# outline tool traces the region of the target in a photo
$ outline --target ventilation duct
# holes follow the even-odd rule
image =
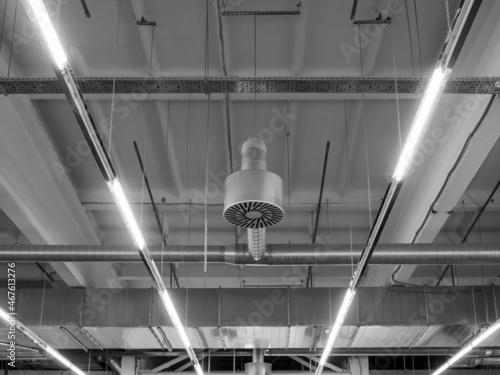
[[[320,266],[339,265],[350,265],[358,261],[363,248],[362,244],[346,244],[328,244],[314,245],[310,244],[268,244],[265,256],[258,262],[252,259],[246,250],[244,245],[220,246],[211,245],[207,247],[207,262],[251,265],[316,265]],[[370,265],[408,265],[485,265],[500,264],[500,244],[490,243],[467,243],[463,244],[378,244],[370,261]],[[118,245],[14,245],[0,245],[0,262],[98,262],[135,263],[143,261],[134,246]],[[163,251],[161,246],[151,246],[150,250],[154,261],[169,263],[203,263],[205,255],[204,245],[170,245],[167,252]]]
[[[260,349],[254,348],[253,351],[253,362],[247,363],[245,365],[245,375],[271,375],[271,363],[264,363],[264,349]]]
[[[114,375],[120,375],[122,374],[121,370],[121,366],[113,359],[108,357],[98,356],[96,359],[97,362],[102,364],[108,368],[112,371]]]
[[[282,208],[282,179],[274,173],[268,172],[266,159],[267,149],[264,143],[259,138],[250,138],[242,145],[242,166],[241,170],[230,175],[226,178],[225,185],[224,210],[223,214],[226,221],[239,227],[247,228],[248,242],[248,250],[253,259],[260,260],[264,255],[266,247],[265,242],[266,228],[276,224],[284,218],[284,212]]]

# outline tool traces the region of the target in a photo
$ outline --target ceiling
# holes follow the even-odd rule
[[[223,219],[224,179],[241,165],[241,144],[250,137],[258,137],[267,145],[267,169],[283,178],[285,220],[267,230],[267,244],[311,244],[316,228],[318,244],[364,244],[398,159],[399,153],[416,113],[422,93],[385,93],[273,92],[216,94],[192,93],[113,93],[109,91],[84,95],[149,246],[162,245],[162,233],[158,227],[133,142],[137,143],[165,234],[164,252],[171,246],[247,244],[247,233],[230,225]],[[301,0],[300,15],[260,16],[222,16],[222,2],[193,0],[85,0],[91,16],[86,17],[80,0],[46,0],[75,75],[85,77],[149,77],[159,78],[254,77],[306,77],[344,77],[349,81],[363,76],[401,79],[430,77],[447,35],[447,3],[452,21],[459,0],[359,0],[356,20],[373,20],[380,11],[388,9],[392,15],[391,24],[354,25],[350,17],[353,1]],[[41,92],[0,96],[0,245],[129,245],[133,244],[64,94]],[[486,94],[475,94],[473,85],[468,93],[442,95],[410,174],[404,184],[382,234],[380,243],[459,243],[500,178],[499,104]],[[353,265],[315,267],[310,285],[305,267],[209,264],[205,275],[201,263],[180,263],[172,265],[182,288],[286,287],[291,283],[286,274],[299,275],[292,283],[316,287],[340,287],[348,285]],[[16,282],[26,288],[150,288],[154,283],[141,263],[21,262]],[[0,0],[3,16],[0,50],[0,73],[1,77],[53,79],[55,74],[20,1]],[[445,265],[370,265],[362,287],[414,285],[498,285],[498,265],[485,263],[481,265],[454,266],[440,281]],[[484,0],[452,73],[452,78],[500,77],[499,1]],[[500,208],[496,193],[465,240],[471,243],[500,243]],[[227,0],[225,10],[252,11],[297,10],[295,0]],[[327,142],[330,142],[318,226],[314,229]],[[143,17],[157,26],[136,24]],[[169,286],[170,268],[161,269]],[[5,262],[0,264],[3,276],[7,274]]]

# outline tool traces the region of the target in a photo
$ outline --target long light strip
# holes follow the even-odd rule
[[[327,361],[330,353],[333,348],[334,343],[339,333],[344,321],[349,308],[353,301],[356,292],[348,288],[345,295],[333,326],[329,336],[322,355],[319,362],[319,367],[323,367]]]
[[[129,232],[142,257],[144,262],[157,286],[157,290],[171,320],[176,329],[179,336],[189,356],[198,375],[203,375],[203,372],[189,339],[175,308],[159,271],[153,260],[144,238],[120,183],[117,177],[107,184],[118,207],[122,217],[125,222]]]
[[[138,224],[134,216],[131,208],[126,197],[120,182],[117,178],[107,184],[111,192],[120,211],[121,215],[125,222],[128,230],[133,240],[135,245],[142,251],[146,248],[146,243]]]
[[[402,181],[407,174],[413,162],[416,153],[421,142],[442,92],[451,72],[451,69],[438,66],[434,71],[429,82],[420,104],[403,149],[392,178],[397,182]]]
[[[107,157],[90,115],[87,111],[87,107],[72,74],[69,63],[49,17],[48,13],[42,0],[22,0],[29,17],[38,30],[45,47],[50,53],[59,70],[65,84],[66,94],[74,105],[78,114],[79,121],[83,123],[85,135],[92,145],[97,156],[100,168],[107,182],[110,191],[135,245],[138,249],[141,256],[156,285],[160,297],[173,323],[198,375],[203,375],[202,369],[187,335],[169,295],[160,273],[152,257],[140,228],[134,216],[121,184],[115,174],[110,161]]]
[[[454,355],[434,372],[430,375],[439,375],[445,371],[461,359],[468,353],[475,348],[480,346],[483,341],[497,331],[500,327],[500,320],[497,320],[496,322],[483,331],[475,338],[471,342],[466,344],[461,350]]]
[[[23,324],[16,319],[15,315],[7,313],[4,309],[0,308],[0,318],[11,326],[13,321],[17,329],[24,334],[43,350],[44,350],[51,356],[58,361],[65,367],[79,375],[88,375],[69,360],[48,344],[42,339]]]
[[[144,238],[120,183],[118,179],[116,178],[107,184],[118,207],[122,217],[125,222],[129,232],[142,257],[144,262],[157,286],[157,290],[171,320],[176,329],[179,336],[189,356],[198,375],[203,375],[203,371],[199,363],[193,348],[175,308],[160,273],[153,260]]]
[[[23,0],[25,7],[28,12],[28,16],[33,20],[36,20],[37,25],[44,40],[49,49],[54,61],[60,70],[67,64],[68,60],[53,26],[46,8],[42,0]]]
[[[463,0],[458,18],[454,25],[453,29],[445,43],[440,60],[432,75],[421,102],[399,159],[388,189],[371,230],[357,266],[352,277],[350,284],[342,303],[336,319],[328,338],[315,375],[321,375],[322,371],[335,342],[350,306],[354,299],[357,289],[367,267],[372,253],[377,243],[386,220],[398,195],[400,187],[412,164],[413,160],[433,114],[444,87],[452,71],[452,65],[451,61],[459,37],[474,5],[480,4],[481,0]]]
[[[336,339],[344,322],[347,313],[355,297],[358,286],[376,244],[387,215],[397,196],[399,186],[410,168],[413,159],[427,127],[445,83],[451,73],[451,69],[444,69],[438,66],[433,74],[421,102],[395,171],[386,196],[381,207],[364,248],[348,289],[343,300],[334,324],[328,338],[317,369],[314,375],[321,375],[325,364],[333,348]]]

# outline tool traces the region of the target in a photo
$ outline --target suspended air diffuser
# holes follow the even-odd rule
[[[225,181],[224,216],[225,220],[231,224],[247,229],[248,237],[248,247],[250,255],[256,260],[262,259],[265,251],[265,229],[280,222],[284,216],[284,212],[282,208],[282,179],[277,175],[266,170],[267,166],[266,159],[267,149],[264,143],[256,138],[250,138],[242,145],[242,170],[228,176]]]

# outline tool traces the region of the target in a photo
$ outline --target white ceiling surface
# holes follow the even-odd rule
[[[400,152],[395,95],[369,95],[363,103],[359,96],[295,95],[256,95],[231,94],[230,99],[231,143],[234,160],[239,163],[239,147],[248,137],[261,135],[268,146],[268,169],[284,178],[286,219],[267,231],[268,243],[311,243],[311,217],[318,199],[326,142],[331,142],[323,199],[331,204],[322,206],[318,232],[319,241],[349,243],[351,230],[354,243],[365,243],[370,224],[369,203],[374,217]],[[209,244],[231,245],[235,243],[235,231],[222,219],[223,179],[227,175],[229,158],[224,101],[218,97],[208,102],[203,95],[170,95],[168,100],[151,100],[144,96],[115,96],[114,129],[111,136],[113,161],[130,201],[138,204],[135,211],[150,244],[160,244],[160,237],[151,208],[140,204],[149,202],[132,142],[138,142],[156,203],[166,197],[165,216],[169,244],[203,244],[206,161],[209,157]],[[85,18],[79,1],[71,0],[62,4],[58,30],[76,73],[91,76],[147,76],[149,69],[151,27],[135,25],[139,17],[158,22],[154,30],[152,71],[155,75],[176,77],[205,75],[205,3],[197,0],[153,1],[123,0],[116,72],[114,60],[117,27],[118,1],[86,0],[92,17]],[[257,17],[256,68],[254,64],[254,17],[222,17],[227,75],[268,76],[361,76],[360,54],[354,53],[346,58],[341,48],[357,43],[357,32],[350,19],[350,1],[303,0],[301,16]],[[78,216],[83,208],[89,217],[79,217],[91,227],[93,243],[114,244],[131,242],[95,162],[84,145],[84,138],[63,95],[39,96],[23,98],[38,116],[38,124],[57,157],[41,161],[50,169],[52,159],[67,165],[68,192],[63,201],[75,208],[67,215]],[[362,48],[364,75],[394,76],[392,35],[398,76],[429,76],[444,42],[447,26],[444,1],[418,0],[418,38],[413,1],[395,1],[392,25],[385,28]],[[430,129],[442,129],[450,140],[434,144],[435,150],[406,182],[385,230],[381,242],[409,242],[450,167],[488,100],[478,100],[477,108],[463,116],[463,124],[455,131],[441,116],[467,98],[463,95],[444,95]],[[499,2],[484,0],[453,76],[500,76],[497,16],[500,12]],[[487,141],[479,154],[466,155],[473,168],[454,181],[450,211],[464,199],[468,219],[487,196],[497,180],[498,139],[493,124],[497,116],[490,116],[489,128],[479,135]],[[55,75],[35,36],[27,35],[12,56],[12,74],[21,77],[51,77]],[[233,286],[245,278],[266,284],[285,283],[266,267],[235,268],[227,265],[209,266],[210,286]],[[209,64],[211,77],[224,75],[215,1],[209,1]],[[455,214],[431,225],[433,233],[420,242],[456,241],[464,231],[458,207]],[[140,265],[112,266],[124,285],[142,287],[150,282]],[[399,101],[401,133],[404,141],[418,106],[418,96],[402,95]],[[243,0],[237,10],[294,10],[296,2],[288,0]],[[493,204],[482,218],[482,239],[498,242],[498,205]],[[90,105],[98,124],[110,120],[111,95],[92,95]],[[350,267],[319,270],[317,286],[348,281]],[[199,265],[181,265],[179,269],[182,284],[207,285]],[[22,217],[31,213],[17,201],[9,216],[23,233],[34,230]],[[387,284],[394,267],[372,267],[366,285]],[[386,1],[360,1],[356,19],[372,19],[370,12],[386,8]],[[57,172],[47,182],[39,181],[40,199],[57,185]],[[2,125],[2,140],[14,143],[19,151],[27,146],[28,139],[12,139]],[[20,5],[17,25],[23,33],[28,18]],[[7,196],[4,185],[0,195],[0,206],[8,215]],[[8,62],[9,39],[4,37],[1,57]],[[63,243],[92,243],[75,235]],[[16,96],[1,99],[14,108],[20,99]],[[290,153],[290,186],[288,190],[287,133]],[[52,215],[62,214],[54,197]],[[6,29],[12,28],[12,13],[8,11]],[[13,149],[9,157],[28,158]],[[239,242],[246,242],[246,232],[240,231]],[[459,1],[450,1],[452,16]],[[0,171],[5,172],[8,166],[2,157]],[[195,204],[190,210],[183,204],[191,200]],[[110,135],[101,133],[107,147]],[[405,279],[410,281],[414,268]],[[207,156],[207,126],[209,131]]]

